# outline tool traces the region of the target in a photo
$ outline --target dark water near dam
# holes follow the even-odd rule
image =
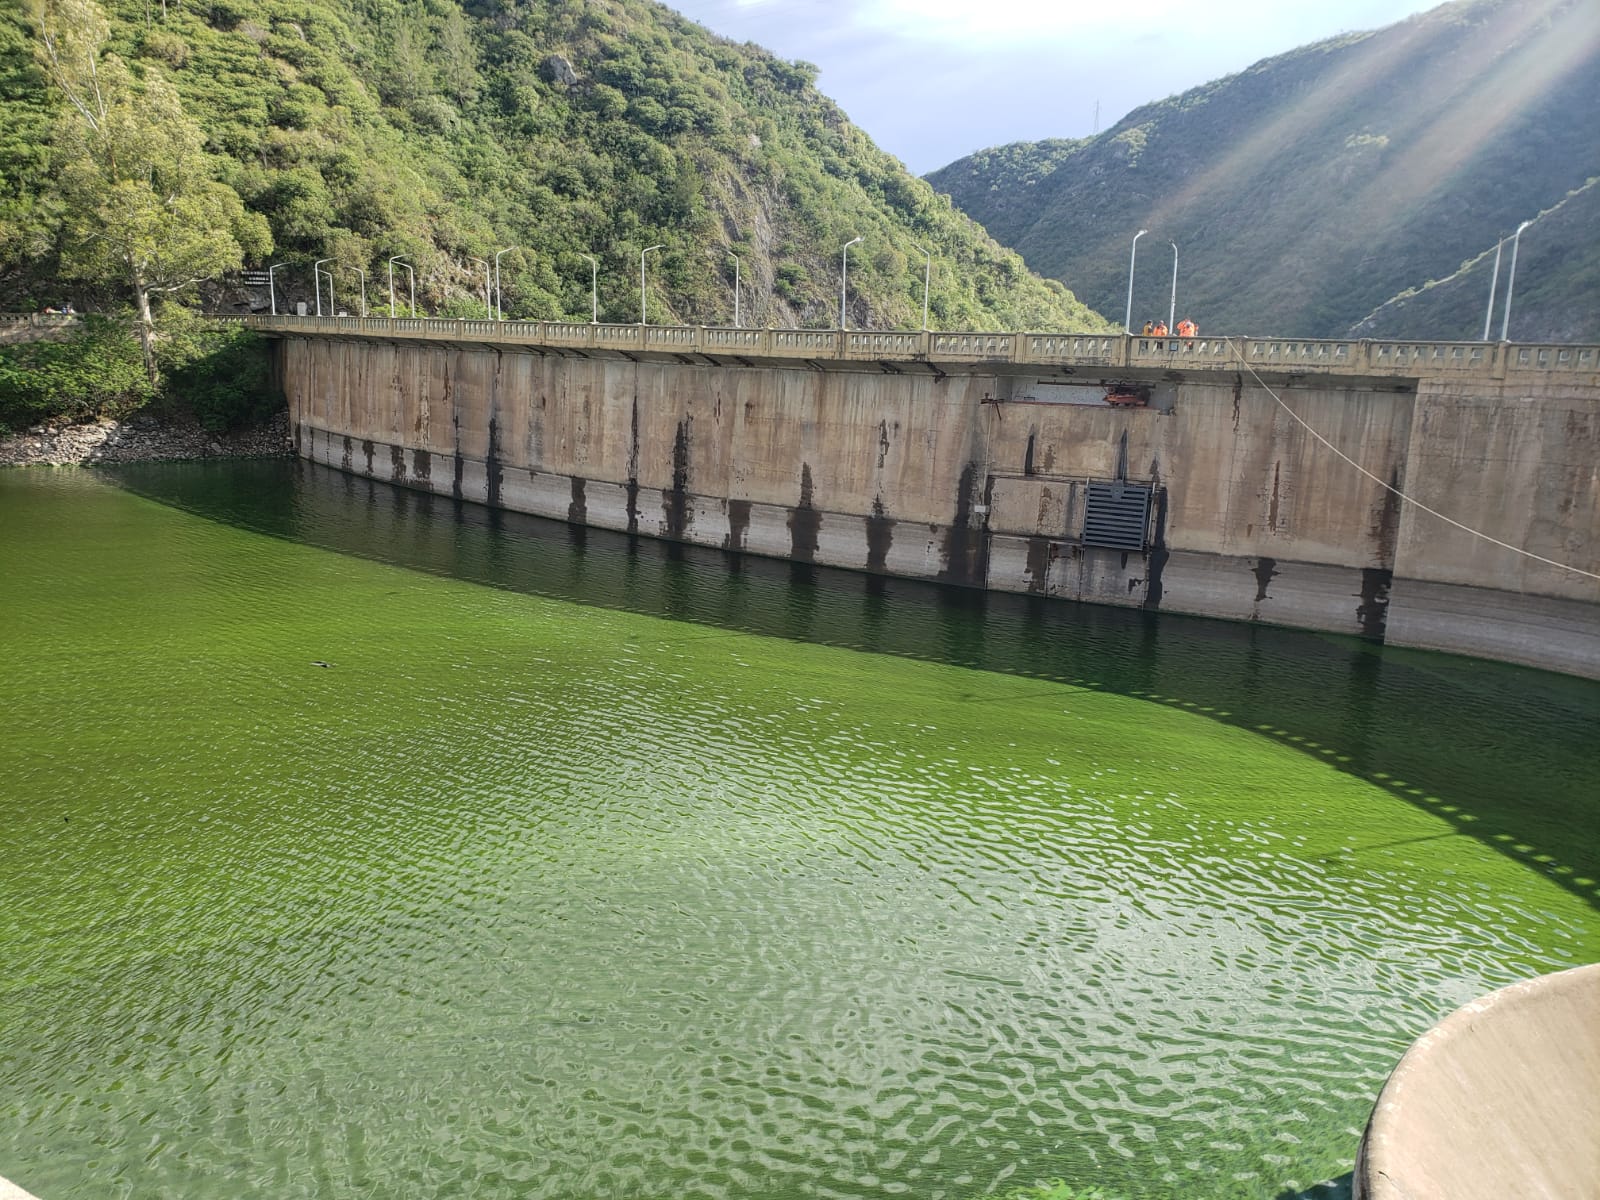
[[[48,1200],[97,1197],[850,1198],[972,1198],[1055,1177],[1120,1198],[1337,1196],[1377,1089],[1408,1042],[1446,1011],[1511,980],[1600,958],[1600,683],[1315,634],[969,592],[672,546],[465,506],[290,461],[0,472],[0,1172]]]

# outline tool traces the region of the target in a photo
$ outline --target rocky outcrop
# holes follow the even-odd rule
[[[125,422],[106,420],[85,424],[47,423],[31,427],[25,432],[0,438],[0,466],[41,464],[60,465],[231,457],[287,456],[293,453],[287,413],[280,413],[260,427],[223,434],[212,433],[192,421],[163,422],[141,414]]]

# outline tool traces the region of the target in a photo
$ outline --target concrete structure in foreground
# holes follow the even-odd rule
[[[1361,1146],[1354,1178],[1356,1200],[1564,1200],[1600,1196],[1600,963],[1542,977],[1497,991],[1456,1011],[1418,1040],[1403,1058],[1381,1092]]]
[[[0,1200],[38,1200],[32,1194],[25,1191],[21,1188],[0,1176]]]
[[[281,341],[278,364],[301,455],[357,474],[527,513],[728,549],[992,589],[1326,630],[1518,662],[1600,678],[1600,581],[1530,559],[1431,516],[1352,467],[1295,421],[1294,413],[1379,479],[1475,531],[1581,571],[1600,572],[1600,347],[1005,334],[752,330],[516,322],[283,317],[248,320]],[[1145,405],[1108,405],[1111,388],[1137,393]]]

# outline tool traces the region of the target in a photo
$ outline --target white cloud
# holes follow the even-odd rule
[[[857,24],[887,31],[909,39],[964,43],[1017,44],[1128,29],[1127,14],[1103,3],[1089,4],[1063,3],[1059,0],[988,0],[979,4],[966,0],[869,0],[855,7],[854,18]]]

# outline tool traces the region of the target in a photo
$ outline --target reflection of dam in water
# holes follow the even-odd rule
[[[1131,338],[1079,335],[764,331],[520,323],[273,318],[256,322],[282,339],[280,367],[301,454],[327,465],[424,490],[579,523],[791,559],[1003,591],[1327,630],[1600,676],[1600,347]],[[1146,403],[1107,405],[1111,393]]]
[[[106,1178],[208,1200],[265,1177],[280,1196],[391,1194],[567,1199],[582,1195],[981,1197],[1010,1184],[1060,1176],[1118,1197],[1336,1195],[1376,1088],[1410,1039],[1451,1007],[1504,981],[1596,955],[1596,683],[1339,637],[985,593],[654,541],[495,511],[291,461],[0,475],[1,618],[28,630],[29,653],[0,679],[0,703],[13,718],[0,760],[13,799],[0,856],[2,1170],[47,1200]]]

